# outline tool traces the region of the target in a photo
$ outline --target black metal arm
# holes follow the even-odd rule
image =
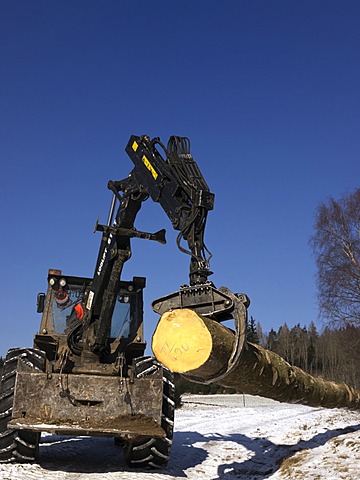
[[[119,285],[120,277],[124,264],[131,256],[130,238],[134,237],[155,240],[165,244],[165,229],[155,233],[141,232],[135,229],[134,222],[143,202],[150,197],[161,205],[171,221],[173,228],[180,231],[177,241],[180,250],[190,255],[190,286],[210,284],[207,279],[210,274],[209,261],[210,253],[204,244],[204,232],[208,210],[213,209],[214,198],[190,152],[190,143],[187,138],[171,137],[166,149],[157,137],[152,140],[147,136],[132,136],[127,144],[126,151],[134,163],[134,167],[129,176],[121,181],[109,181],[108,187],[114,194],[107,225],[96,224],[95,231],[102,231],[102,238],[92,283],[86,294],[85,315],[83,322],[82,348],[97,353],[104,349],[111,326],[111,321]],[[187,242],[187,249],[180,244],[183,239]],[[164,151],[165,158],[159,153],[159,147]]]
[[[139,187],[140,192],[146,192],[155,202],[159,202],[170,220],[174,229],[180,231],[177,242],[180,250],[191,255],[190,270],[190,285],[203,284],[211,273],[209,266],[210,253],[207,249],[204,242],[204,233],[208,211],[213,209],[214,203],[214,196],[211,192],[190,152],[190,142],[188,138],[171,136],[166,149],[158,138],[151,140],[146,136],[132,136],[129,141],[126,150],[135,165],[131,175]],[[182,239],[187,241],[188,249],[183,248],[181,244]],[[165,152],[166,158],[164,159],[158,149],[158,145]]]

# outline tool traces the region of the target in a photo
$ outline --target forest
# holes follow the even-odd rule
[[[273,328],[268,334],[263,334],[260,323],[255,326],[254,320],[250,318],[248,329],[248,341],[253,341],[278,354],[291,364],[299,367],[312,375],[348,384],[356,388],[360,388],[360,374],[358,366],[360,359],[360,328],[350,324],[336,328],[331,328],[327,326],[319,333],[313,321],[307,326],[301,326],[297,324],[290,329],[285,322],[276,332]]]

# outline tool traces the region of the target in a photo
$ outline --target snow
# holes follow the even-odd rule
[[[327,409],[285,404],[258,397],[235,395],[217,395],[205,396],[191,395],[183,398],[184,404],[176,413],[174,441],[169,466],[165,471],[130,471],[123,462],[121,447],[115,445],[111,438],[82,437],[70,437],[51,435],[42,435],[39,464],[0,464],[0,480],[7,480],[174,480],[258,480],[262,479],[335,480],[359,478],[360,452],[360,413],[343,409]]]

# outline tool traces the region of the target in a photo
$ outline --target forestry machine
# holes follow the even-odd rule
[[[217,289],[208,279],[210,254],[204,243],[204,232],[208,210],[213,209],[214,198],[190,152],[190,143],[187,138],[171,136],[166,148],[158,138],[151,139],[145,136],[131,136],[125,150],[135,165],[128,177],[119,181],[108,181],[108,187],[113,194],[107,224],[96,223],[95,230],[103,233],[93,278],[79,277],[64,275],[61,270],[49,269],[47,293],[38,294],[37,311],[43,314],[39,332],[35,335],[33,348],[15,348],[8,351],[5,361],[0,386],[0,462],[28,462],[37,459],[41,431],[63,435],[110,436],[123,446],[126,463],[134,467],[165,467],[169,458],[173,432],[174,408],[174,387],[172,374],[152,357],[144,355],[146,345],[143,332],[143,293],[145,278],[136,276],[130,281],[121,280],[121,274],[124,264],[131,256],[131,238],[147,239],[165,243],[165,230],[149,233],[137,230],[133,224],[143,202],[149,198],[160,204],[170,219],[174,229],[179,231],[177,243],[180,250],[190,255],[190,282],[177,292],[154,301],[153,309],[160,314],[172,308],[191,308],[201,315],[206,315],[218,321],[234,317],[237,330],[243,330],[242,314],[246,298],[233,294],[224,287]],[[240,334],[233,356],[234,361],[243,339]]]

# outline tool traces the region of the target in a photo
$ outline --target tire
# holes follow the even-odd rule
[[[174,397],[175,390],[172,372],[164,367],[152,357],[140,357],[135,360],[135,376],[139,378],[143,376],[151,375],[161,369],[163,373],[163,391],[162,414],[161,426],[166,433],[166,437],[154,438],[148,437],[141,440],[137,440],[127,443],[124,450],[124,454],[127,465],[133,468],[149,468],[153,469],[166,468],[170,455],[172,443],[174,423],[174,412],[175,406]]]
[[[3,372],[0,383],[0,463],[23,463],[32,462],[36,460],[38,456],[40,433],[24,430],[19,430],[7,429],[7,424],[11,420],[14,400],[14,393],[17,370],[18,361],[23,361],[36,370],[44,372],[45,356],[44,352],[35,349],[15,348],[8,351],[3,367]]]

